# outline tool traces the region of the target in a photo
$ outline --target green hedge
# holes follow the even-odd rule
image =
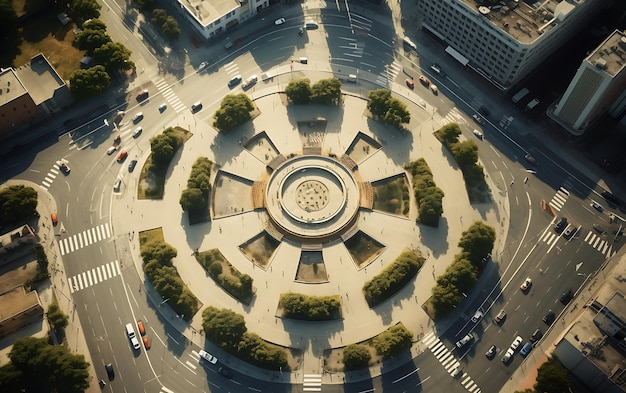
[[[418,221],[426,225],[437,227],[441,216],[443,212],[442,200],[445,194],[441,189],[437,187],[434,181],[433,175],[425,159],[421,158],[410,163],[405,167],[412,177],[412,181],[416,203],[417,203],[419,212]]]
[[[370,307],[374,307],[387,299],[403,288],[407,283],[411,281],[423,265],[425,261],[423,257],[410,250],[406,250],[392,263],[379,274],[369,281],[364,284],[363,290],[366,300]]]
[[[326,296],[310,296],[291,292],[280,295],[279,306],[283,309],[284,317],[303,320],[311,320],[315,321],[336,319],[339,315],[340,309],[340,301],[338,295]]]
[[[253,296],[253,279],[249,275],[241,273],[227,260],[220,251],[216,248],[196,254],[196,258],[208,273],[220,286],[234,297],[245,304],[249,304]],[[226,271],[223,270],[226,265]]]

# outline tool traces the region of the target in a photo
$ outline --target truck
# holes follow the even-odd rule
[[[529,102],[526,106],[526,110],[531,110],[537,106],[540,102],[537,98],[535,98]]]
[[[515,94],[512,98],[513,103],[516,104],[521,100],[527,95],[529,94],[529,90],[527,88],[523,88]]]

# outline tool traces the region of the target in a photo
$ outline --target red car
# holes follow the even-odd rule
[[[419,78],[419,80],[423,85],[428,86],[429,86],[431,82],[430,81],[428,78],[423,75],[422,74]]]
[[[408,78],[405,81],[406,84],[410,89],[414,89],[415,85],[413,80]]]
[[[126,159],[128,155],[126,151],[124,150],[119,154],[117,158],[117,162],[121,163],[122,162]]]

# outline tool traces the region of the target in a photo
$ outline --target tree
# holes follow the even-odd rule
[[[68,318],[62,311],[56,303],[50,305],[46,314],[47,319],[51,326],[56,330],[60,329],[64,329],[68,324]]]
[[[163,131],[163,133],[157,135],[150,139],[152,155],[152,162],[161,170],[168,166],[177,150],[183,143],[182,137],[178,134],[174,128],[170,127]]]
[[[385,358],[397,356],[405,350],[411,347],[412,343],[412,332],[407,329],[400,323],[389,328],[384,332],[381,333],[372,340],[377,353]]]
[[[458,246],[468,253],[468,258],[474,265],[478,266],[484,257],[492,252],[496,237],[495,229],[481,221],[475,221],[468,229],[462,233],[461,239],[459,241]]]
[[[419,216],[419,221],[424,224],[436,227],[443,212],[442,197],[443,199],[443,191],[436,187],[431,187],[423,198],[419,199],[419,206],[418,210]]]
[[[94,50],[93,57],[96,63],[103,65],[108,71],[121,70],[131,70],[135,65],[130,59],[131,51],[122,44],[117,42],[109,42]]]
[[[32,217],[36,212],[38,202],[37,197],[37,191],[31,187],[26,187],[22,185],[14,185],[0,190],[0,221],[7,222],[15,222],[25,220]]]
[[[155,0],[137,0],[137,3],[139,7],[145,10],[150,10],[153,6],[154,8]]]
[[[93,30],[106,31],[107,29],[106,24],[102,21],[99,19],[92,19],[90,20],[89,20],[83,24],[83,31],[86,30]]]
[[[110,85],[110,78],[105,69],[101,64],[85,70],[77,70],[72,73],[69,78],[70,82],[70,90],[77,98],[89,98],[104,92]]]
[[[448,123],[441,128],[438,132],[438,134],[442,142],[447,145],[450,145],[458,142],[459,137],[461,134],[461,129],[457,123]]]
[[[474,141],[466,140],[454,144],[451,151],[457,162],[462,170],[472,167],[476,163],[478,159],[478,146]]]
[[[81,22],[90,19],[95,19],[99,17],[100,13],[101,5],[95,0],[73,0],[70,7],[68,11],[71,17],[78,22],[80,26]]]
[[[410,123],[410,113],[407,109],[406,105],[398,99],[394,98],[390,98],[387,102],[388,102],[388,107],[387,111],[384,116],[384,121],[389,124],[400,127],[402,123]]]
[[[167,243],[159,241],[152,241],[142,246],[141,252],[141,256],[145,263],[152,261],[157,261],[160,265],[167,266],[171,265],[171,260],[177,256],[177,250],[173,247]]]
[[[178,38],[181,32],[179,25],[177,21],[174,17],[170,16],[169,15],[161,27],[165,36],[173,40],[174,39]]]
[[[536,392],[549,393],[556,393],[567,392],[570,384],[569,382],[567,369],[561,365],[562,364],[552,357],[538,368],[538,372],[534,388]]]
[[[311,98],[312,91],[309,78],[300,78],[290,82],[285,89],[285,93],[287,96],[288,100],[295,104],[306,104],[310,102]]]
[[[13,2],[9,0],[2,0],[0,3],[0,36],[4,39],[8,37],[15,37],[17,34],[17,14],[13,6]]]
[[[388,102],[391,97],[391,91],[387,89],[376,89],[378,90],[373,90],[368,93],[368,97],[369,101],[367,107],[370,112],[375,116],[381,117],[385,115],[388,109]]]
[[[228,132],[247,121],[251,118],[250,112],[255,108],[250,98],[245,94],[241,93],[236,95],[228,95],[222,100],[220,108],[215,112],[213,126],[222,132]]]
[[[327,79],[323,79],[314,84],[311,88],[310,100],[315,103],[322,104],[333,104],[337,105],[341,103],[341,88],[342,82],[337,78],[329,78]]]
[[[365,345],[359,344],[349,344],[344,348],[343,353],[343,362],[346,370],[354,370],[362,368],[367,367],[371,359],[371,355],[368,349]]]
[[[160,28],[163,26],[166,21],[168,16],[166,10],[162,9],[154,9],[152,13],[152,20],[151,18],[152,23],[159,27]]]
[[[203,193],[200,189],[196,188],[188,188],[182,191],[181,197],[179,202],[183,210],[188,211],[201,210],[206,208],[207,201]]]
[[[237,314],[231,310],[227,309],[218,309],[212,306],[208,306],[203,312],[202,317],[203,321],[202,325],[207,338],[208,339],[223,349],[237,349],[238,345],[247,329],[245,325],[245,321],[242,315]]]
[[[96,49],[111,41],[111,39],[105,30],[95,30],[87,29],[78,34],[74,40],[74,44],[81,50],[85,50],[88,55],[92,55],[95,49]]]

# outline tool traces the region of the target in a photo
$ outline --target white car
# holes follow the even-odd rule
[[[257,83],[258,79],[257,75],[252,75],[243,82],[242,87],[243,89],[247,89],[251,87],[255,84]]]
[[[286,22],[285,18],[282,18],[282,17],[274,21],[274,24],[277,26],[284,24]]]
[[[484,137],[483,133],[476,129],[474,129],[473,132],[474,135],[478,138],[482,140]]]
[[[166,110],[167,106],[167,104],[163,103],[164,104],[159,105],[158,109],[160,113],[164,112]]]
[[[517,336],[512,343],[510,347],[510,348],[511,351],[515,351],[520,345],[523,341],[523,340],[521,336]]]
[[[144,116],[142,112],[139,112],[135,114],[132,119],[133,123],[136,123],[142,120]]]
[[[206,62],[201,62],[198,68],[198,71],[201,71],[205,69],[208,65],[208,63]]]
[[[217,362],[217,358],[214,356],[203,350],[200,350],[199,352],[199,356],[204,360],[212,364],[216,364]]]
[[[477,323],[483,316],[483,314],[481,310],[477,310],[471,319],[472,324],[473,323]]]
[[[508,364],[511,360],[515,352],[510,349],[509,348],[503,357],[502,356],[502,361],[504,364]]]
[[[108,148],[106,152],[108,154],[106,155],[111,155],[119,148],[116,146],[112,146]]]
[[[460,340],[456,342],[456,346],[459,348],[461,348],[467,344],[471,341],[472,341],[474,337],[470,334],[468,334],[465,336]]]
[[[134,138],[137,138],[142,132],[143,130],[141,126],[140,126],[136,128],[132,134],[133,139]]]

